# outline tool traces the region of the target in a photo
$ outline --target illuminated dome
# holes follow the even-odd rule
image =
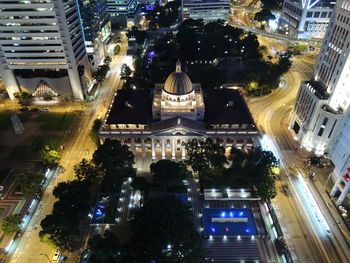
[[[184,95],[189,93],[193,90],[193,86],[191,81],[187,74],[186,73],[181,71],[181,66],[180,62],[177,62],[176,67],[176,71],[170,74],[166,80],[164,86],[164,91],[170,94],[177,95]]]

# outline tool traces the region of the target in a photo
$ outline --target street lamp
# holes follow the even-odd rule
[[[47,260],[51,263],[53,262],[51,261],[46,253],[45,254],[43,253],[38,255],[41,256],[46,256]]]

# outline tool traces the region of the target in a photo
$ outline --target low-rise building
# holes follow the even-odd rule
[[[212,21],[220,19],[227,20],[229,14],[231,1],[227,0],[182,0],[182,19],[202,19],[206,22]]]
[[[116,139],[129,146],[134,153],[141,152],[143,157],[150,156],[153,160],[163,158],[182,159],[186,158],[186,152],[184,144],[190,140],[195,139],[203,140],[210,138],[224,146],[228,149],[233,146],[240,147],[251,147],[259,145],[258,136],[258,131],[244,99],[239,90],[235,89],[215,89],[203,92],[199,83],[192,83],[186,73],[181,71],[181,66],[178,62],[175,72],[169,75],[165,83],[155,85],[155,90],[135,89],[128,89],[119,91],[110,107],[99,134],[102,141],[106,139]]]

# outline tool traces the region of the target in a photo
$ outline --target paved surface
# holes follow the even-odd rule
[[[62,154],[61,166],[63,167],[63,172],[51,182],[44,194],[38,209],[32,219],[27,230],[24,234],[15,252],[11,258],[11,263],[47,263],[48,259],[38,254],[47,254],[51,259],[54,251],[55,250],[44,243],[40,242],[38,235],[40,228],[40,222],[46,215],[51,213],[53,205],[56,200],[52,194],[52,191],[58,182],[72,180],[74,176],[73,166],[83,158],[90,158],[93,152],[96,147],[89,137],[89,132],[95,119],[104,114],[107,109],[107,105],[111,100],[116,89],[121,87],[121,83],[119,77],[120,68],[125,56],[127,48],[124,40],[121,46],[121,50],[120,55],[115,56],[111,64],[110,78],[106,80],[101,88],[101,92],[99,96],[94,102],[86,104],[84,112],[79,114],[73,124],[70,130],[66,135],[63,142],[65,148]],[[68,260],[65,262],[77,262],[78,253],[68,254]]]
[[[292,70],[285,75],[285,83],[284,87],[275,91],[271,94],[262,98],[252,100],[248,103],[259,128],[270,137],[275,150],[280,157],[283,169],[281,174],[278,178],[277,184],[278,196],[274,199],[273,203],[280,221],[287,242],[291,248],[293,257],[296,262],[349,262],[350,255],[347,243],[330,213],[325,208],[323,199],[317,194],[317,190],[310,184],[310,188],[325,217],[331,228],[331,233],[326,236],[322,236],[316,229],[311,219],[310,214],[295,192],[295,178],[291,175],[303,170],[304,162],[309,155],[301,150],[291,136],[287,126],[297,93],[301,81],[311,77],[313,61],[312,63],[312,56],[303,56],[298,58],[294,59]],[[283,185],[289,186],[287,191]]]

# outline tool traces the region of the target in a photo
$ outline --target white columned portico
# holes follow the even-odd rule
[[[152,160],[155,160],[156,158],[156,152],[154,138],[152,138],[151,141],[152,155]]]
[[[161,139],[162,154],[162,159],[166,159],[166,142],[164,138]]]
[[[144,158],[145,154],[145,141],[142,137],[141,141],[142,155]]]
[[[186,149],[184,143],[186,142],[182,141],[181,144],[182,154],[182,158],[183,160],[186,159]]]
[[[175,159],[176,157],[176,141],[177,140],[173,139],[171,141],[171,147],[172,157],[170,158]]]

